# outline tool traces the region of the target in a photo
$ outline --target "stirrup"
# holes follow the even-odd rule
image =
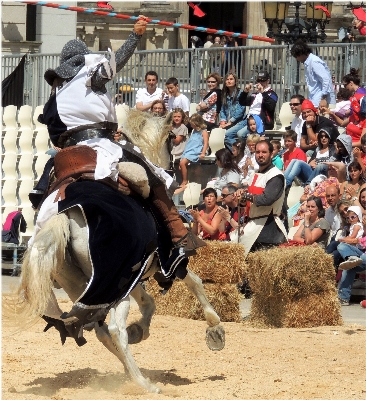
[[[193,234],[191,230],[188,230],[188,233],[183,237],[176,242],[174,243],[173,248],[182,248],[184,251],[186,256],[188,257],[196,254],[196,250],[197,248],[207,246],[207,243]]]

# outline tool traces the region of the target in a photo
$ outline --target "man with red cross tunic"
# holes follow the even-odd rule
[[[287,235],[286,230],[280,218],[283,203],[285,195],[285,181],[283,173],[275,166],[272,164],[273,146],[269,141],[260,141],[256,144],[255,153],[255,159],[259,166],[259,170],[254,175],[250,181],[248,189],[238,189],[237,194],[242,204],[246,200],[249,220],[244,229],[244,233],[239,240],[244,245],[246,255],[251,251],[259,250],[274,245],[278,245],[287,241]]]

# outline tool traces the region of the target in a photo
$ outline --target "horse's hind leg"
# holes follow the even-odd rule
[[[126,370],[134,381],[141,387],[152,393],[160,393],[160,389],[154,385],[147,379],[143,377],[130,351],[128,343],[128,335],[126,326],[126,322],[130,306],[129,297],[121,301],[118,305],[111,309],[110,314],[110,320],[107,331],[105,323],[102,327],[96,325],[95,329],[98,338],[106,348],[116,355],[118,359],[122,362]]]
[[[148,338],[150,334],[149,329],[151,322],[152,317],[156,309],[154,300],[143,288],[139,283],[130,294],[136,301],[139,307],[139,309],[142,315],[141,319],[127,327],[128,337],[128,343],[131,344],[139,343],[139,342]]]
[[[190,291],[194,294],[202,306],[204,311],[205,318],[209,326],[206,331],[206,342],[208,346],[211,350],[222,350],[225,345],[225,333],[223,328],[220,324],[220,319],[210,303],[207,298],[205,292],[201,279],[191,271],[187,269],[188,272],[183,281],[187,286]]]

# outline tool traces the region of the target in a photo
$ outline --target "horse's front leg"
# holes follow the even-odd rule
[[[128,336],[126,324],[127,318],[129,312],[130,304],[129,298],[121,300],[119,304],[111,309],[110,314],[110,321],[108,327],[108,331],[107,333],[105,327],[100,327],[96,326],[96,333],[98,338],[123,364],[126,370],[134,381],[140,386],[149,392],[154,393],[160,393],[161,390],[147,379],[143,377],[130,351],[128,343]]]
[[[149,329],[151,322],[151,320],[156,308],[154,300],[143,288],[139,283],[131,293],[131,295],[137,303],[142,316],[140,320],[134,323],[127,327],[128,337],[128,343],[131,344],[139,343],[139,342],[148,338],[150,334]]]
[[[220,324],[220,319],[219,317],[208,300],[206,296],[202,281],[199,277],[187,268],[187,274],[183,280],[183,281],[187,286],[190,291],[194,294],[202,306],[204,311],[205,318],[209,326],[206,331],[206,342],[208,346],[211,350],[222,350],[225,345],[225,333],[223,328]]]

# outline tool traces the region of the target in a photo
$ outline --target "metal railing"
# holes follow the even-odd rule
[[[145,73],[150,70],[157,71],[159,78],[158,86],[164,88],[165,81],[171,77],[177,77],[181,91],[193,102],[199,102],[206,88],[205,78],[209,72],[218,72],[222,77],[228,72],[233,72],[238,76],[240,87],[249,82],[253,82],[258,71],[262,69],[266,70],[270,73],[272,89],[279,95],[278,111],[284,101],[289,101],[291,95],[297,92],[307,96],[303,64],[298,63],[290,54],[290,48],[285,45],[274,45],[270,46],[247,46],[228,48],[221,48],[170,50],[136,51],[125,66],[109,84],[108,89],[113,97],[118,95],[119,89],[124,89],[121,93],[122,100],[130,106],[134,106],[136,91],[140,88],[145,86],[144,81]],[[343,76],[349,73],[351,67],[359,68],[362,85],[366,80],[366,45],[362,43],[340,44],[335,43],[311,45],[313,52],[324,60],[336,77],[335,85],[341,85]],[[55,69],[59,64],[59,55],[51,54],[28,54],[25,65],[24,96],[24,103],[35,107],[46,102],[49,96],[50,88],[43,78],[44,73],[48,68]],[[1,69],[2,79],[10,74],[18,64],[23,55],[3,55]]]

